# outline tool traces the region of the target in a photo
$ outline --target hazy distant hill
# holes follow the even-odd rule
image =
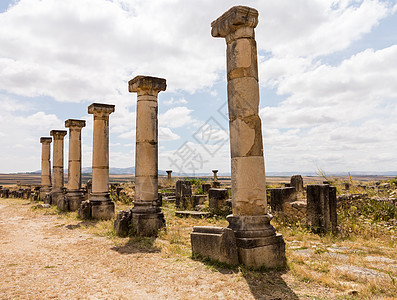
[[[365,175],[372,176],[397,176],[397,171],[370,172],[362,171],[355,171],[349,173],[353,176],[360,176]],[[316,173],[312,171],[306,171],[304,172],[266,172],[266,176],[274,176],[279,177],[296,175],[298,174],[304,176],[316,176]],[[117,175],[131,175],[135,174],[135,167],[129,167],[125,168],[110,168],[109,170],[110,174]],[[172,175],[175,176],[213,176],[211,171],[207,173],[183,173],[173,172]],[[336,172],[332,173],[326,173],[327,175],[336,176],[348,176],[348,172]],[[86,167],[82,169],[82,172],[88,174],[92,173],[92,167]],[[217,176],[231,176],[230,172],[219,172]],[[39,174],[42,172],[39,170],[37,171],[23,173],[26,174]],[[165,175],[167,174],[165,170],[158,170],[159,175]],[[65,173],[67,173],[67,169],[65,169]]]

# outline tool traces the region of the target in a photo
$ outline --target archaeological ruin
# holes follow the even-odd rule
[[[272,217],[267,210],[264,158],[262,141],[261,122],[258,112],[259,108],[259,94],[257,54],[254,29],[258,23],[258,11],[252,8],[241,6],[235,6],[211,23],[213,37],[220,37],[225,38],[227,47],[227,83],[231,158],[232,194],[232,214],[227,217],[229,224],[228,228],[232,229],[235,235],[237,251],[240,263],[254,268],[265,267],[271,268],[285,266],[285,244],[281,235],[276,233],[274,228],[270,223]],[[205,248],[206,243],[202,240],[214,240],[212,227],[207,230],[193,231],[191,238],[192,248],[195,253],[202,254],[208,253]],[[198,246],[202,244],[204,248]]]

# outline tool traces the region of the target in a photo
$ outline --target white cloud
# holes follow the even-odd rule
[[[164,101],[164,104],[167,105],[182,104],[186,104],[188,103],[186,99],[182,98],[178,99],[177,100],[172,97],[167,101]]]
[[[168,141],[177,140],[181,137],[179,136],[173,132],[172,132],[170,128],[162,127],[161,126],[158,130],[158,137],[159,141]]]
[[[187,125],[191,124],[193,121],[192,116],[191,118],[190,113],[193,111],[183,106],[178,106],[180,107],[175,107],[168,110],[164,113],[159,115],[159,124],[166,127],[173,128],[178,128]]]

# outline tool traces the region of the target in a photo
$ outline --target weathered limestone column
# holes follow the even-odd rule
[[[95,219],[109,219],[113,217],[115,210],[115,204],[110,200],[109,185],[109,116],[115,109],[115,105],[97,103],[93,103],[88,108],[88,113],[94,115],[93,134],[93,146],[92,169],[92,191],[90,197],[91,217]]]
[[[51,170],[50,151],[52,139],[51,137],[41,137],[40,140],[41,145],[42,143],[42,148],[41,169],[41,182],[40,195],[39,197],[41,201],[43,201],[46,194],[46,193],[50,193],[51,189]]]
[[[69,150],[68,173],[68,181],[67,192],[68,206],[69,210],[74,211],[78,210],[82,201],[83,201],[84,197],[83,191],[81,189],[81,168],[82,164],[81,160],[82,156],[81,145],[81,132],[82,128],[86,126],[86,121],[84,120],[69,119],[65,121],[65,127],[69,129]]]
[[[172,182],[171,173],[172,175],[172,170],[166,170],[168,176],[167,180],[168,178],[168,183],[170,186]]]
[[[67,130],[50,130],[50,134],[53,138],[53,160],[52,189],[52,193],[51,191],[52,196],[51,205],[57,205],[58,199],[61,196],[63,196],[64,180],[64,138],[67,133]]]
[[[261,127],[261,121],[259,115],[259,92],[257,58],[257,53],[254,29],[258,23],[258,13],[255,9],[243,6],[234,6],[211,24],[213,37],[222,37],[226,39],[227,49],[227,65],[228,101],[231,159],[232,191],[232,208],[233,214],[228,216],[229,226],[236,233],[238,251],[241,263],[254,267],[277,267],[285,264],[285,244],[281,235],[275,233],[275,229],[270,223],[272,216],[267,213],[267,208],[264,161]]]
[[[145,236],[155,235],[159,228],[163,227],[165,222],[163,214],[158,206],[158,151],[158,107],[157,98],[159,91],[166,91],[166,79],[146,76],[138,76],[129,81],[129,92],[137,92],[136,133],[136,148],[135,171],[135,182],[136,186],[133,212],[132,219],[135,234]]]
[[[217,176],[218,170],[212,170],[213,174],[214,182],[217,182],[218,180]]]

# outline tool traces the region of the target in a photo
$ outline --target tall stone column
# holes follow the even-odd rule
[[[135,187],[135,198],[132,219],[135,234],[145,236],[155,235],[159,228],[161,228],[165,223],[163,214],[158,206],[158,107],[157,98],[159,91],[166,91],[166,79],[146,76],[138,76],[129,81],[129,91],[137,93],[136,133]]]
[[[82,128],[86,126],[86,121],[84,120],[69,119],[65,121],[65,127],[69,129],[69,150],[68,173],[67,200],[68,200],[68,209],[72,211],[76,211],[79,207],[84,198],[83,190],[82,192],[81,187],[81,170],[82,164],[81,160],[82,156],[81,145],[81,132]]]
[[[51,205],[57,205],[58,199],[61,196],[63,196],[64,180],[64,138],[67,133],[67,130],[50,130],[50,134],[53,138],[53,163],[52,186],[52,193],[51,191],[52,196]]]
[[[88,108],[88,113],[94,115],[93,132],[93,145],[92,168],[92,191],[90,197],[91,217],[95,219],[109,219],[113,217],[115,210],[115,204],[110,200],[109,185],[109,116],[115,109],[115,105],[93,103]]]
[[[171,185],[172,181],[172,176],[171,178],[172,170],[166,170],[168,177],[167,176],[168,184]]]
[[[40,142],[42,145],[41,169],[41,181],[40,196],[39,196],[41,201],[43,201],[47,193],[50,193],[51,189],[51,167],[50,154],[52,138],[50,137],[40,137]]]
[[[227,81],[231,160],[232,192],[232,208],[233,214],[228,216],[229,226],[236,233],[238,251],[241,262],[246,265],[254,267],[276,267],[285,264],[285,244],[281,235],[275,233],[275,229],[270,223],[272,216],[267,213],[267,207],[264,160],[261,127],[261,121],[259,115],[259,94],[257,53],[254,29],[258,23],[258,11],[252,8],[241,6],[234,6],[211,24],[213,37],[224,37],[227,45]]]

